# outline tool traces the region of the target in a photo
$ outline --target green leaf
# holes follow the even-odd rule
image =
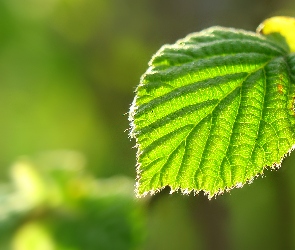
[[[136,138],[138,151],[137,156],[137,175],[138,180],[136,190],[138,198],[149,193],[153,194],[166,186],[170,186],[172,192],[179,189],[184,193],[204,191],[210,198],[215,195],[250,182],[268,166],[279,167],[284,157],[293,147],[295,139],[294,94],[295,72],[295,54],[291,54],[287,44],[256,33],[221,27],[214,27],[192,34],[172,45],[165,45],[154,55],[136,91],[136,96],[130,109],[129,118],[131,122],[131,136]]]

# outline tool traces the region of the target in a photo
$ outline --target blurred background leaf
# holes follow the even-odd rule
[[[115,0],[1,0],[0,5],[0,178],[0,249],[39,249],[155,249],[255,249],[294,249],[294,222],[295,185],[293,181],[295,157],[293,153],[278,171],[266,171],[265,178],[259,178],[253,183],[209,202],[202,195],[184,197],[177,194],[170,197],[166,191],[146,200],[135,200],[133,190],[135,175],[135,155],[134,142],[130,142],[127,130],[129,126],[126,114],[133,99],[133,92],[145,70],[150,57],[165,43],[172,43],[190,33],[215,25],[246,29],[254,31],[261,21],[273,15],[295,15],[295,3],[290,0],[222,0],[162,0],[125,1]]]
[[[143,201],[137,203],[133,196],[133,180],[127,177],[114,176],[102,179],[94,179],[92,175],[86,172],[84,166],[85,162],[81,154],[71,151],[55,151],[41,154],[33,160],[22,158],[15,162],[11,169],[12,182],[10,192],[2,193],[0,221],[1,226],[0,231],[1,246],[8,250],[10,245],[14,249],[26,250],[43,249],[137,249],[144,236],[144,216]]]

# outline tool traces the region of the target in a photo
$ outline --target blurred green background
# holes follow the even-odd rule
[[[185,0],[125,0],[0,0],[0,176],[0,250],[43,250],[140,249],[147,250],[240,249],[295,249],[295,153],[288,157],[278,171],[265,171],[265,178],[258,177],[254,183],[209,201],[203,195],[193,196],[169,195],[169,190],[145,199],[135,199],[133,191],[135,180],[135,142],[129,140],[127,113],[140,77],[146,69],[150,57],[165,43],[172,43],[190,33],[215,25],[254,30],[266,18],[276,15],[286,15],[295,16],[295,3],[291,0]]]

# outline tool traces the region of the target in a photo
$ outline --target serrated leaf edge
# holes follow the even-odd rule
[[[141,163],[138,162],[139,156],[142,152],[136,137],[136,127],[134,121],[134,117],[138,108],[137,104],[136,106],[137,97],[136,95],[130,107],[128,119],[130,123],[129,134],[129,138],[136,138],[136,143],[134,148],[137,148],[136,159],[137,159],[136,170],[137,176],[136,174],[135,194],[137,198],[142,198],[148,195],[154,195],[162,190],[167,187],[171,188],[170,189],[170,194],[180,191],[183,195],[190,195],[191,193],[195,196],[202,192],[207,196],[209,200],[230,191],[235,188],[242,188],[246,184],[251,184],[255,179],[260,177],[264,177],[264,170],[268,169],[273,170],[278,170],[281,166],[283,161],[295,148],[295,144],[282,156],[279,162],[275,162],[270,166],[264,166],[261,172],[256,175],[250,179],[248,179],[243,183],[240,182],[235,184],[230,187],[226,187],[223,189],[219,189],[216,193],[212,194],[207,190],[202,189],[198,190],[194,189],[184,189],[180,187],[174,189],[169,185],[143,192],[141,195],[139,191],[141,175]],[[138,88],[144,85],[143,82],[147,74],[153,74],[154,68],[152,64],[155,58],[161,54],[163,49],[168,46],[172,46],[179,45],[184,42],[188,40],[193,36],[197,34],[207,33],[216,29],[220,29],[237,32],[259,37],[263,40],[267,40],[266,36],[260,35],[257,31],[257,33],[240,29],[229,28],[218,26],[214,26],[207,29],[197,32],[192,33],[183,38],[178,40],[173,44],[166,44],[161,47],[152,57],[148,64],[148,68],[145,73],[141,76],[139,85],[137,87],[134,92],[136,93]],[[275,47],[277,50],[278,48],[276,45]]]
[[[262,172],[257,174],[253,177],[252,178],[245,181],[245,183],[240,183],[242,182],[237,183],[230,187],[226,187],[223,189],[219,189],[216,193],[212,194],[208,191],[203,189],[199,190],[193,189],[192,190],[180,188],[181,187],[174,189],[169,185],[167,185],[157,189],[153,189],[140,194],[139,190],[140,182],[140,172],[141,172],[140,168],[141,164],[139,163],[137,164],[136,169],[137,174],[136,179],[137,180],[135,186],[135,194],[137,198],[142,198],[148,195],[154,195],[158,193],[164,189],[164,188],[169,187],[170,189],[169,195],[179,191],[184,195],[190,195],[192,192],[194,196],[200,194],[198,193],[203,192],[205,196],[207,196],[210,201],[212,198],[216,198],[218,195],[222,195],[226,192],[230,192],[233,189],[237,188],[241,188],[245,185],[248,184],[252,184],[253,181],[261,176],[263,179],[265,172],[264,174],[264,170],[270,169],[271,170],[278,170],[281,166],[284,159],[291,154],[291,153],[295,148],[295,143],[288,152],[282,156],[279,162],[277,163],[272,164],[272,166],[265,166],[262,171]],[[137,158],[140,153],[138,151]]]

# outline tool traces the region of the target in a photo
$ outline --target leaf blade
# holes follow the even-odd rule
[[[294,64],[292,56],[286,59],[288,51],[274,42],[254,33],[218,27],[214,27],[191,35],[173,45],[165,45],[155,55],[149,64],[149,70],[143,75],[130,111],[130,120],[132,125],[131,136],[137,138],[138,152],[138,172],[137,195],[141,196],[158,191],[166,186],[170,186],[172,191],[180,188],[184,193],[204,191],[211,197],[235,186],[240,186],[262,172],[265,167],[280,163],[282,158],[294,145],[294,111],[292,105],[294,80],[289,66]]]

